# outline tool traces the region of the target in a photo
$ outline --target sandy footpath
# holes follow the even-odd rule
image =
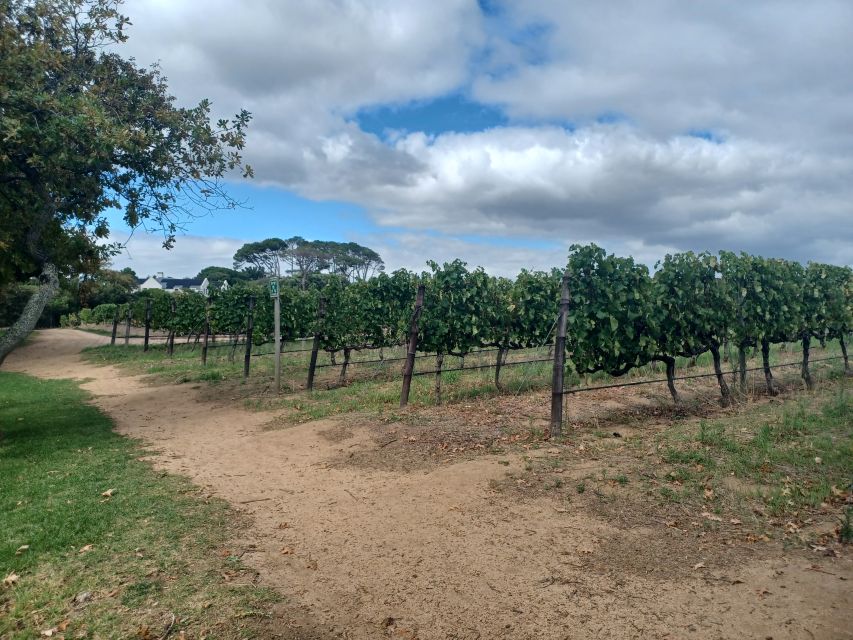
[[[285,602],[276,612],[283,632],[301,627],[306,637],[450,639],[687,638],[853,639],[853,565],[848,555],[813,570],[814,561],[799,553],[756,553],[748,562],[719,564],[710,555],[700,570],[677,573],[648,571],[648,555],[641,569],[623,554],[606,556],[616,541],[634,548],[662,549],[650,542],[663,534],[655,528],[622,529],[544,498],[525,502],[490,489],[489,481],[503,478],[521,460],[487,457],[403,473],[341,464],[350,453],[380,446],[371,436],[371,426],[346,417],[269,430],[274,414],[249,412],[225,397],[215,404],[203,403],[192,385],[154,386],[109,366],[100,367],[81,362],[79,350],[110,339],[71,329],[36,331],[28,345],[10,355],[4,368],[52,378],[81,378],[97,404],[116,421],[118,432],[141,439],[158,453],[151,459],[156,466],[185,476],[253,516],[252,538],[234,543],[252,551],[243,558],[260,572],[263,581],[285,595]],[[664,546],[657,561],[665,568],[676,563]]]

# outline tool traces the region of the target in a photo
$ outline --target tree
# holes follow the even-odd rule
[[[289,262],[291,266],[291,274],[299,279],[301,289],[306,290],[310,276],[329,267],[329,259],[327,247],[322,242],[308,241],[298,235],[286,240],[287,247],[283,255]]]
[[[377,252],[371,249],[353,242],[348,243],[328,242],[314,244],[320,244],[327,258],[331,272],[339,274],[350,280],[363,281],[378,273],[384,272],[384,262]]]
[[[384,262],[376,251],[353,242],[345,243],[317,240],[309,241],[299,236],[295,236],[286,240],[288,247],[283,253],[284,258],[290,263],[290,272],[300,283],[300,288],[304,290],[308,288],[312,276],[326,270],[331,274],[342,276],[350,281],[364,281],[384,271]]]
[[[177,108],[158,67],[144,69],[115,52],[127,38],[124,30],[130,21],[119,12],[120,0],[3,0],[0,6],[0,140],[0,285],[39,275],[41,284],[17,320],[0,339],[0,362],[31,331],[46,304],[57,294],[60,275],[94,271],[110,251],[98,242],[110,234],[106,210],[120,207],[128,227],[162,231],[166,248],[173,246],[176,231],[201,212],[238,206],[222,187],[222,177],[235,170],[248,178],[252,172],[240,156],[251,115],[245,111],[211,125],[209,101],[204,100],[194,108]]]
[[[270,238],[262,241],[244,244],[234,255],[234,266],[236,270],[242,267],[252,267],[262,270],[265,275],[274,276],[281,276],[280,262],[288,246],[287,242],[278,238]]]
[[[80,283],[79,290],[79,299],[82,306],[92,308],[101,304],[119,304],[127,302],[137,286],[137,279],[135,273],[128,268],[118,271],[107,269],[101,269],[93,274],[86,275]]]
[[[217,266],[209,266],[204,268],[197,274],[196,279],[201,280],[207,278],[212,285],[219,286],[226,280],[232,285],[241,282],[245,282],[263,277],[263,272],[254,278],[256,272],[248,273],[246,269],[238,270]],[[249,268],[255,269],[253,266]]]

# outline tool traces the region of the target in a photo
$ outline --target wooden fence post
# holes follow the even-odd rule
[[[316,367],[320,343],[320,334],[315,332],[309,366],[307,384],[307,389],[312,392],[313,388]],[[318,320],[318,327],[325,315],[325,299],[321,297],[319,301],[317,318]]]
[[[562,277],[560,306],[554,350],[552,385],[551,417],[549,437],[560,437],[562,433],[564,384],[566,337],[567,319],[569,304],[569,276],[566,272]]]
[[[401,393],[400,406],[402,408],[406,407],[408,403],[411,384],[414,368],[415,358],[417,350],[418,327],[419,319],[423,309],[425,288],[423,284],[419,284],[417,291],[416,301],[411,320],[407,352],[403,375],[403,384]]]
[[[146,302],[145,316],[144,339],[144,346],[143,351],[147,352],[149,348],[149,344],[150,328],[152,316],[152,302],[149,298]]]
[[[167,338],[168,345],[167,347],[169,356],[172,357],[174,352],[174,342],[176,330],[175,325],[176,306],[176,302],[173,297],[170,301],[170,325],[168,339]]]
[[[245,381],[249,375],[251,359],[252,344],[254,325],[254,310],[255,298],[251,295],[248,299],[247,329],[246,340],[246,346],[244,360],[244,368],[243,375]]]
[[[202,365],[206,366],[208,351],[208,345],[210,334],[210,302],[208,298],[206,302],[205,311],[205,328],[204,339],[202,349]]]
[[[111,340],[110,344],[111,346],[115,345],[119,318],[119,310],[117,305],[114,312],[113,324],[112,327]]]
[[[129,303],[126,316],[125,331],[124,344],[127,345],[129,344],[130,331],[132,314],[132,309]]]

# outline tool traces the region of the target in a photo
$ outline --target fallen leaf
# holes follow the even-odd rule
[[[113,496],[116,491],[116,489],[115,488],[111,488],[101,493],[101,496],[104,497],[109,498]]]
[[[15,555],[20,555],[30,549],[30,545],[22,545],[16,550]]]
[[[17,584],[20,578],[20,576],[13,572],[12,572],[4,578],[3,583],[4,587],[9,587],[13,586]]]
[[[742,523],[741,519],[733,518],[729,520],[732,525],[741,525]]]
[[[57,626],[57,630],[61,632],[64,632],[70,624],[70,620],[66,619],[65,619]]]
[[[704,562],[699,562],[692,567],[693,570],[697,570],[705,568],[705,566]]]
[[[722,522],[722,518],[713,514],[709,512],[702,512],[700,515],[708,520],[716,522]]]
[[[279,529],[285,529],[290,527],[289,523],[285,522],[281,522],[278,526]]]
[[[82,554],[90,551],[94,548],[94,544],[88,544],[80,548],[78,553]]]
[[[714,493],[713,489],[707,488],[705,488],[704,493],[705,499],[709,500],[713,499],[714,495]]]
[[[46,637],[51,637],[57,632],[57,628],[53,628],[49,629],[43,630],[41,632],[41,636]]]
[[[821,464],[822,462],[822,458],[818,456],[817,455],[814,459],[814,462],[817,464]]]
[[[288,547],[283,547],[281,550],[281,554],[284,555],[290,555],[294,553],[292,548]]]

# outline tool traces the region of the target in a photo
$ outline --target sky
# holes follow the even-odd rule
[[[246,108],[254,114],[244,158],[255,170],[254,180],[231,179],[228,189],[245,207],[195,219],[170,252],[161,248],[162,235],[127,230],[116,215],[111,239],[128,244],[113,266],[130,266],[142,276],[161,271],[188,277],[210,264],[230,266],[233,254],[243,243],[273,236],[360,242],[378,251],[389,268],[424,269],[427,260],[461,259],[499,275],[564,265],[570,244],[592,242],[651,265],[670,251],[727,249],[798,260],[853,264],[853,4],[847,0],[719,0],[709,4],[667,0],[632,1],[369,0],[126,0],[124,10],[133,24],[121,53],[145,65],[158,61],[179,104],[188,106],[210,97],[215,115],[226,117]]]

